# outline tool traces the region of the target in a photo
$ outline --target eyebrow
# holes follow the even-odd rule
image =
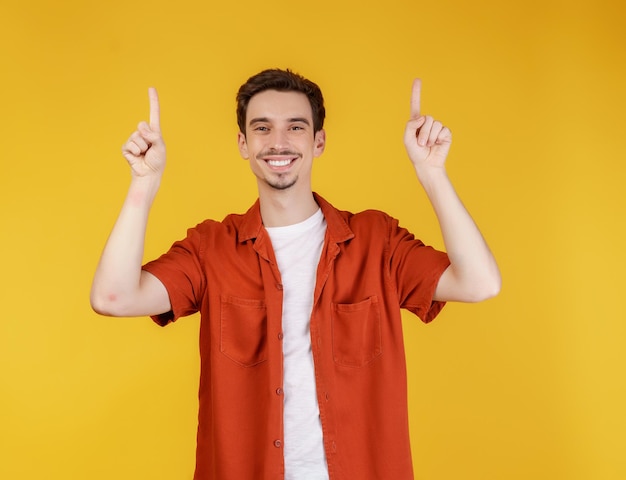
[[[286,119],[289,124],[290,123],[300,122],[310,126],[310,122],[307,118],[303,117],[294,117]],[[258,117],[250,120],[249,125],[252,125],[258,123],[263,123],[270,122],[270,119],[267,117]]]

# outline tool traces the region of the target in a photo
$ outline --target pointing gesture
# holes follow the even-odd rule
[[[160,108],[158,94],[155,88],[151,87],[148,91],[149,95],[150,109],[150,128],[160,133]]]
[[[136,130],[122,147],[122,152],[129,164],[133,175],[137,177],[145,177],[151,175],[162,175],[165,166],[166,156],[165,145],[162,138],[160,126],[160,108],[158,95],[156,89],[150,88],[148,93],[150,105],[149,124],[144,121],[140,122]]]
[[[452,135],[449,129],[443,126],[441,122],[435,120],[430,116],[425,116],[421,115],[421,80],[417,79],[413,83],[411,102],[410,120],[407,123],[404,136],[404,142],[409,157],[416,168],[425,166],[438,167],[443,167],[451,145]]]

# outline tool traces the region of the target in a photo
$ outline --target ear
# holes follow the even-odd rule
[[[314,144],[315,145],[314,150],[314,156],[319,157],[324,151],[326,143],[326,137],[325,130],[320,130],[315,133]]]
[[[246,138],[244,134],[240,132],[238,132],[237,140],[240,153],[240,154],[243,159],[249,159],[249,157],[247,145]]]

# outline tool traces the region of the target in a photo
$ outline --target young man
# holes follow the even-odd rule
[[[387,479],[400,480],[413,478],[408,429],[405,363],[400,308],[409,309],[427,323],[437,315],[446,301],[477,302],[499,293],[500,271],[481,234],[460,201],[446,175],[445,162],[451,142],[451,132],[439,122],[420,113],[420,82],[415,80],[404,140],[409,157],[439,219],[447,254],[425,246],[383,212],[371,211],[354,214],[338,210],[311,190],[312,161],[325,151],[324,102],[316,84],[290,71],[266,70],[250,78],[237,93],[238,147],[257,179],[259,199],[244,215],[228,215],[222,222],[206,221],[191,230],[162,257],[142,267],[144,237],[149,210],[158,189],[165,164],[165,148],[160,129],[158,96],[150,89],[150,122],[142,122],[122,149],[133,173],[129,192],[96,271],[91,295],[92,307],[103,315],[124,316],[151,315],[161,326],[198,310],[201,314],[200,340],[201,364],[196,480],[293,479]]]

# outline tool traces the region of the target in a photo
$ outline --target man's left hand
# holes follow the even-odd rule
[[[411,99],[411,117],[406,126],[404,137],[405,146],[410,159],[416,169],[432,167],[443,168],[452,142],[452,132],[440,122],[429,116],[421,115],[420,107],[421,99],[421,79],[416,79],[413,83],[413,87]]]

